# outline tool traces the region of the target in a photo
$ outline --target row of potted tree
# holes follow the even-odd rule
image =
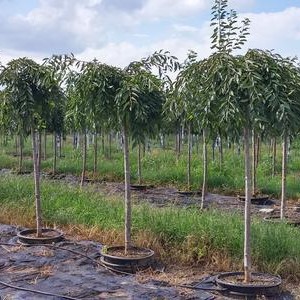
[[[199,60],[195,52],[190,52],[186,61],[182,65],[167,52],[156,52],[147,58],[130,63],[124,70],[95,61],[88,62],[79,61],[72,55],[54,56],[39,64],[27,58],[20,58],[12,61],[1,68],[0,83],[5,88],[1,91],[0,124],[3,129],[12,129],[22,136],[31,131],[34,168],[37,237],[42,237],[42,229],[40,195],[40,154],[36,140],[37,133],[44,129],[58,133],[62,131],[64,121],[74,130],[82,133],[84,146],[81,185],[84,181],[86,166],[86,135],[88,131],[99,132],[99,128],[114,129],[122,131],[124,142],[125,219],[125,256],[132,248],[131,229],[130,170],[128,139],[129,135],[137,144],[144,143],[145,137],[156,134],[162,115],[167,115],[174,119],[187,124],[189,138],[192,127],[201,128],[203,136],[203,179],[201,208],[203,208],[206,193],[207,163],[207,137],[217,135],[235,140],[243,136],[245,155],[245,218],[244,279],[246,283],[251,282],[250,227],[250,209],[252,193],[255,189],[251,183],[250,137],[262,132],[272,137],[281,135],[283,139],[283,168],[281,218],[284,218],[284,210],[286,183],[286,153],[287,137],[296,133],[299,127],[300,103],[300,77],[299,68],[295,60],[286,58],[268,51],[250,50],[244,55],[233,55],[234,51],[245,43],[249,27],[249,20],[245,19],[238,23],[236,11],[227,11],[227,0],[216,0],[212,10],[212,47],[215,52],[207,58]],[[176,80],[173,84],[168,76],[168,72],[180,70]]]

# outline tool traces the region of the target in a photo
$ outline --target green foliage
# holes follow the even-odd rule
[[[85,62],[77,61],[78,71],[74,71],[69,74],[67,90],[68,98],[67,112],[66,116],[69,124],[74,129],[82,132],[86,130],[97,131],[101,127],[116,125],[117,120],[116,115],[117,112],[115,102],[115,98],[122,76],[119,69],[101,63],[94,59],[92,62]]]
[[[249,34],[249,30],[250,20],[247,18],[241,20],[239,25],[237,12],[231,8],[228,12],[228,0],[215,0],[211,10],[212,19],[211,20],[210,26],[213,27],[213,33],[211,37],[211,49],[215,49],[219,52],[225,52],[229,53],[237,49],[241,49],[241,46],[247,41],[247,37]]]
[[[16,132],[27,133],[31,128],[40,129],[45,127],[47,122],[51,117],[51,113],[56,113],[52,109],[56,106],[54,101],[60,92],[57,81],[55,79],[52,75],[51,69],[45,65],[41,65],[27,58],[21,58],[10,61],[3,69],[0,75],[0,84],[4,86],[5,91],[1,106],[2,116],[10,127],[14,127]]]

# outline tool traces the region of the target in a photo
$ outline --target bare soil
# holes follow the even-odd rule
[[[48,232],[43,232],[41,236],[37,236],[37,234],[36,233],[26,234],[25,236],[29,238],[38,238],[36,239],[43,238],[54,238],[58,236],[57,232],[53,231],[46,231]]]
[[[222,281],[229,283],[235,284],[239,284],[241,286],[272,286],[278,284],[278,280],[274,279],[274,277],[268,274],[260,274],[258,275],[252,274],[251,282],[248,283],[244,281],[244,276],[242,275],[234,275],[223,277],[222,276]]]
[[[141,248],[137,248],[135,247],[128,250],[126,254],[124,249],[116,248],[108,248],[106,254],[113,256],[119,257],[130,258],[138,258],[147,257],[147,256],[152,253],[149,250]]]

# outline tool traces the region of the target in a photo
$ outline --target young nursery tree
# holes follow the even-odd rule
[[[80,68],[80,73],[72,73],[69,81],[68,90],[69,99],[67,117],[73,120],[76,129],[83,133],[83,163],[81,181],[81,186],[83,186],[86,169],[87,143],[87,131],[94,131],[101,127],[103,128],[105,124],[116,124],[116,106],[114,105],[114,101],[117,90],[119,87],[121,75],[119,69],[101,63],[96,60],[89,62],[84,62],[78,61],[76,65]],[[96,165],[98,161],[94,159]],[[97,155],[97,151],[95,151],[95,155]],[[94,165],[94,170],[97,168]]]
[[[150,135],[160,119],[164,97],[164,83],[168,79],[163,75],[169,70],[178,69],[178,64],[175,58],[166,53],[160,51],[139,62],[133,62],[123,70],[123,77],[120,83],[120,87],[116,97],[116,102],[118,109],[118,116],[122,128],[124,143],[123,147],[124,157],[125,196],[125,254],[132,245],[131,234],[131,225],[132,221],[131,214],[130,172],[129,147],[128,139],[131,134],[133,140],[139,141],[142,135]],[[158,68],[159,78],[151,73],[151,68]]]
[[[16,123],[22,120],[22,124],[25,126],[24,130],[31,130],[32,142],[35,191],[36,221],[37,236],[40,237],[42,234],[42,219],[41,210],[40,187],[40,174],[39,153],[37,145],[37,131],[45,127],[46,122],[49,118],[51,103],[50,97],[52,89],[57,88],[57,83],[52,76],[50,70],[46,66],[42,66],[32,60],[25,58],[21,58],[10,61],[3,70],[0,76],[0,82],[4,87],[6,92],[9,96],[9,107],[6,112],[13,115],[6,116],[15,119]]]

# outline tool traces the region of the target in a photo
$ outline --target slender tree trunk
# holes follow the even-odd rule
[[[176,148],[176,154],[177,160],[179,159],[181,151],[181,137],[180,126],[178,127],[176,127],[175,144],[176,142],[175,150]]]
[[[191,125],[189,122],[188,127],[188,155],[187,172],[187,180],[188,190],[190,190],[191,186]]]
[[[109,136],[109,159],[113,158],[112,157],[112,134],[110,131]]]
[[[251,159],[250,155],[249,134],[249,128],[245,126],[244,131],[244,144],[245,166],[245,201],[244,224],[244,281],[248,284],[251,280],[251,252],[250,241],[251,219]]]
[[[103,155],[105,155],[105,141],[104,136],[104,132],[102,129],[101,134],[102,151]]]
[[[77,149],[76,148],[77,140],[77,136],[75,132],[73,132],[73,138],[72,142],[73,146],[73,150]]]
[[[252,195],[255,195],[257,187],[256,182],[256,156],[257,158],[256,151],[256,134],[254,130],[252,132]]]
[[[183,124],[180,129],[180,132],[181,146],[183,150],[183,146],[185,141],[185,131],[184,124]]]
[[[261,154],[261,141],[260,136],[257,135],[256,142],[256,160],[255,158],[256,169],[258,166],[258,164],[260,160]]]
[[[53,134],[53,141],[54,139],[53,148],[53,158],[52,173],[54,175],[56,174],[57,164],[57,142],[56,138],[57,136],[55,131]]]
[[[180,145],[178,132],[176,132],[176,157],[178,161],[180,154],[180,149],[179,151],[180,147],[179,145]]]
[[[281,192],[281,199],[280,218],[283,219],[284,219],[285,215],[285,206],[286,188],[286,182],[287,164],[287,151],[288,137],[286,132],[285,130],[283,135],[282,152],[282,173]]]
[[[58,136],[59,138],[59,158],[63,157],[62,156],[62,135],[60,132]]]
[[[43,156],[43,160],[46,160],[47,158],[47,133],[45,129],[44,131],[44,147]]]
[[[204,207],[204,203],[206,194],[207,186],[207,148],[206,133],[206,129],[203,129],[203,177],[202,190],[201,207],[201,211]]]
[[[93,169],[94,177],[97,171],[97,167],[98,161],[97,163],[98,155],[98,146],[97,139],[98,135],[97,137],[97,131],[94,135],[94,165]]]
[[[130,170],[129,151],[128,132],[128,128],[126,122],[124,122],[123,128],[124,148],[123,146],[124,154],[124,168],[125,190],[125,254],[127,253],[128,249],[132,246],[131,237],[131,224],[132,220],[131,215],[131,201],[130,180]]]
[[[273,139],[271,138],[268,143],[268,157],[271,157],[271,148],[272,150]]]
[[[162,149],[165,149],[165,134],[161,134],[161,145]]]
[[[273,138],[272,149],[273,147],[272,153],[273,151],[272,158],[272,177],[274,177],[276,172],[276,146],[277,148],[276,138]]]
[[[23,168],[23,137],[22,132],[19,136],[19,147],[20,151],[19,156],[19,164],[18,171],[21,175],[22,174]]]
[[[215,159],[215,145],[216,141],[214,140],[213,139],[212,146],[212,160],[214,163]]]
[[[32,127],[31,133],[32,131],[32,149],[33,157],[34,175],[35,193],[35,197],[36,217],[36,221],[37,237],[41,237],[42,235],[42,216],[41,209],[40,188],[40,170],[39,159],[37,143],[36,138],[36,133],[34,129]]]
[[[182,139],[181,130],[181,126],[179,126],[178,131],[178,159],[181,153]]]
[[[138,183],[141,184],[142,180],[142,174],[141,159],[141,144],[139,141],[138,146]]]
[[[42,154],[41,156],[42,152],[42,144],[41,140],[42,136],[41,132],[39,129],[38,136],[38,163],[40,167],[41,165],[42,156],[41,158]]]
[[[51,149],[53,149],[54,145],[54,135],[52,135],[51,142]]]
[[[76,143],[77,141],[76,148],[79,149],[81,144],[80,133],[77,133],[77,136]]]
[[[223,162],[224,158],[223,149],[223,138],[222,140],[221,135],[219,135],[219,140],[220,138],[219,143],[220,143],[219,146],[219,162],[220,170],[224,169],[223,168]]]
[[[16,155],[17,155],[19,151],[18,150],[18,135],[15,135],[15,151]]]
[[[86,168],[87,152],[87,136],[86,131],[84,131],[83,138],[83,161],[82,170],[80,186],[82,188],[84,184],[85,178]]]

